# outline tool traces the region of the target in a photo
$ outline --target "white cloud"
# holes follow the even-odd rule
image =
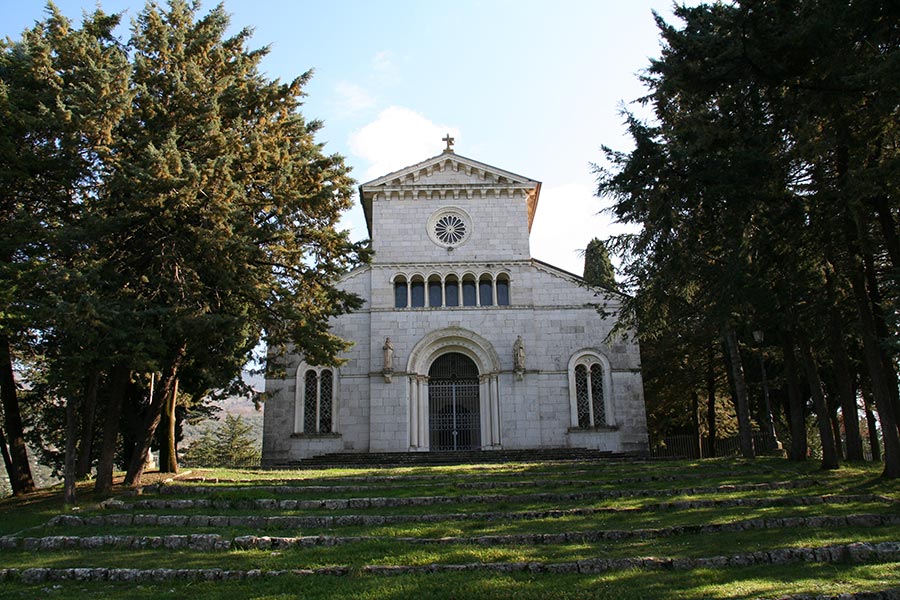
[[[376,103],[375,99],[367,90],[356,84],[345,81],[341,81],[336,84],[335,91],[337,98],[336,104],[338,109],[342,114],[350,116],[374,107]]]
[[[372,59],[372,69],[377,81],[383,84],[390,84],[399,81],[400,77],[400,71],[395,61],[395,56],[393,52],[386,50],[376,52]]]
[[[436,124],[417,112],[400,106],[391,106],[381,112],[375,120],[350,135],[349,146],[352,154],[368,162],[363,179],[367,181],[404,167],[413,164],[440,153],[445,146],[441,139],[448,133],[453,137],[458,139],[458,128]]]
[[[609,216],[598,214],[602,207],[601,200],[594,196],[592,186],[586,182],[577,182],[554,187],[543,186],[530,238],[532,257],[581,276],[583,269],[583,251],[592,238],[597,237],[604,239],[610,235],[610,221]]]

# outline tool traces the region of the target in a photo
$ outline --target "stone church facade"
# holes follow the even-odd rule
[[[579,277],[530,257],[529,235],[540,195],[541,183],[458,155],[448,146],[444,153],[359,186],[374,253],[373,262],[344,276],[342,286],[366,299],[362,309],[334,320],[331,331],[353,343],[338,369],[308,364],[299,356],[287,356],[286,379],[267,379],[263,445],[263,464],[278,464],[334,452],[402,452],[548,448],[585,448],[620,452],[646,452],[648,439],[637,341],[609,336],[621,301],[616,293],[586,286]]]

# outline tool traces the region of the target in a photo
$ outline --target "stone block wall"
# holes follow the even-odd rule
[[[487,260],[504,261],[527,260],[529,255],[527,212],[525,195],[521,193],[517,196],[487,197],[468,198],[464,195],[450,200],[398,197],[373,200],[373,234],[374,264],[389,264],[410,262],[483,261]],[[429,236],[426,225],[433,212],[450,206],[460,209],[471,217],[472,231],[467,241],[451,251],[434,243]]]

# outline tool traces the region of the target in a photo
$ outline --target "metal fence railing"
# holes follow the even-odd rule
[[[710,452],[707,438],[703,437],[698,441],[693,435],[673,435],[650,441],[650,457],[681,458],[697,459],[698,458],[738,456],[741,454],[739,436],[735,435],[717,439],[715,445],[715,453]],[[754,448],[758,454],[766,454],[771,446],[768,432],[755,431],[752,433]]]

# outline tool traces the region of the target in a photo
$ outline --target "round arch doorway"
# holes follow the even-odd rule
[[[481,419],[478,369],[475,363],[465,355],[457,352],[440,355],[432,364],[428,372],[429,420],[430,450],[435,451],[451,451],[481,449]]]

